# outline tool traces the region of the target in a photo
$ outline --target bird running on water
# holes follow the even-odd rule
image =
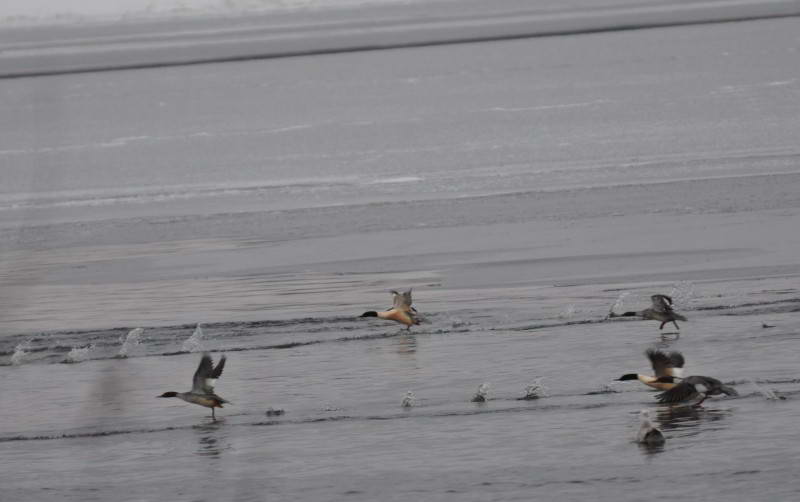
[[[215,367],[209,353],[204,353],[201,358],[199,365],[193,377],[193,386],[191,391],[181,393],[172,391],[167,392],[157,397],[164,398],[168,398],[175,397],[187,402],[210,408],[212,411],[212,418],[215,419],[214,408],[223,408],[223,403],[229,402],[214,393],[214,386],[216,381],[221,375],[225,366],[226,356],[223,354]]]
[[[377,317],[381,319],[394,321],[405,325],[408,331],[412,325],[420,325],[421,319],[416,310],[412,306],[412,290],[410,289],[402,293],[394,290],[391,291],[393,299],[393,306],[389,309],[385,311],[368,311],[363,313],[360,317]]]
[[[617,314],[612,311],[608,314],[610,318],[619,317],[641,317],[646,320],[654,320],[661,321],[660,330],[668,323],[672,322],[678,330],[680,329],[676,320],[687,321],[686,317],[674,311],[672,305],[674,300],[669,296],[660,294],[656,294],[651,296],[652,307],[639,311],[629,311],[621,314]]]

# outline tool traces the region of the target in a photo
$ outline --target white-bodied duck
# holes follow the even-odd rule
[[[214,393],[214,386],[216,381],[221,375],[225,365],[226,358],[223,354],[215,367],[211,357],[208,353],[204,353],[201,358],[199,365],[193,377],[193,386],[191,391],[181,393],[172,391],[167,392],[157,397],[164,398],[176,397],[187,402],[210,408],[212,411],[212,418],[215,418],[214,408],[223,408],[223,403],[229,402]]]

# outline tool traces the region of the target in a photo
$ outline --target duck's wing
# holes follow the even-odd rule
[[[192,392],[204,394],[214,394],[214,386],[216,381],[222,374],[226,362],[226,358],[223,354],[215,368],[210,354],[204,352],[199,365],[194,375]]]
[[[413,303],[412,296],[412,288],[409,288],[408,290],[402,293],[403,296],[406,303],[409,307],[411,307]]]
[[[680,403],[693,398],[699,395],[694,385],[688,381],[683,381],[671,389],[661,393],[656,396],[657,400],[661,403],[670,404]]]
[[[681,352],[673,351],[668,354],[672,368],[671,367],[670,373],[672,376],[681,377],[683,373],[683,368],[685,364],[685,360]]]
[[[713,395],[723,393],[730,396],[738,396],[738,392],[734,389],[725,385],[719,380],[713,377],[701,376],[691,376],[685,380],[693,384],[699,392],[706,392]]]
[[[657,349],[647,349],[645,353],[650,362],[657,379],[664,376],[672,376],[671,369],[673,365],[669,355]]]
[[[394,290],[391,291],[393,298],[393,308],[402,311],[407,311],[411,309],[411,305],[412,301],[411,296],[411,290],[409,289],[408,291],[401,293]]]
[[[670,296],[660,294],[656,294],[651,296],[652,308],[657,311],[667,313],[672,311],[672,305],[673,301]]]

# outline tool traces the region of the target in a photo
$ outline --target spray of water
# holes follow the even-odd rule
[[[472,399],[472,402],[482,403],[487,401],[490,389],[490,383],[483,383],[478,386],[476,393]]]
[[[525,395],[519,399],[524,400],[533,400],[549,396],[547,388],[543,384],[541,378],[536,378],[533,382],[525,387]]]
[[[569,319],[573,317],[577,311],[576,305],[572,304],[568,304],[558,315],[559,319]]]
[[[690,281],[680,281],[673,286],[669,296],[673,299],[673,306],[676,308],[681,308],[685,309],[689,307],[695,296],[694,284]]]
[[[416,406],[416,397],[412,391],[407,391],[401,402],[401,406],[404,408],[410,408]]]
[[[631,293],[628,292],[622,292],[615,301],[610,308],[609,314],[613,314],[619,312],[623,310],[624,301],[626,297]]]
[[[754,388],[759,393],[768,400],[783,400],[786,398],[778,395],[775,391],[770,389],[764,388],[760,386],[750,377],[749,381]]]
[[[90,344],[89,346],[83,347],[73,347],[67,355],[64,361],[66,363],[79,363],[90,359],[90,353],[94,348],[94,344]]]
[[[130,330],[123,342],[117,355],[118,358],[127,358],[131,350],[138,346],[141,342],[141,336],[143,332],[143,328],[137,328]]]
[[[182,350],[186,352],[197,352],[202,350],[202,342],[204,337],[204,333],[202,327],[199,322],[192,335],[182,343]]]
[[[27,340],[21,343],[16,346],[10,360],[12,365],[20,365],[24,363],[28,353],[27,351],[31,349],[31,340]]]

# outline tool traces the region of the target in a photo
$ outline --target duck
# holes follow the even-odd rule
[[[695,375],[684,378],[678,378],[680,381],[670,389],[655,396],[659,402],[663,404],[676,404],[685,403],[693,400],[702,395],[702,398],[693,406],[699,406],[710,396],[724,394],[730,396],[738,396],[738,392],[734,388],[724,385],[720,380],[706,376]],[[658,381],[669,382],[674,382],[676,377],[668,376],[658,378]]]
[[[412,306],[412,289],[403,292],[399,292],[395,290],[391,290],[393,301],[393,306],[389,309],[385,311],[368,311],[363,313],[360,317],[377,317],[381,319],[390,320],[405,325],[407,330],[410,330],[411,326],[421,324],[421,319],[416,310]]]
[[[211,408],[212,414],[212,419],[215,419],[214,408],[223,408],[223,404],[230,402],[215,394],[214,389],[215,382],[221,375],[225,366],[226,360],[226,356],[222,355],[218,363],[214,366],[213,361],[209,353],[205,352],[202,356],[199,364],[193,378],[193,386],[190,392],[176,392],[172,391],[163,393],[159,398],[178,398],[184,401],[206,407]]]
[[[640,419],[640,427],[637,433],[637,442],[648,446],[659,446],[665,444],[665,439],[662,431],[655,426],[652,421],[648,410],[641,410],[639,415]]]
[[[651,376],[632,373],[622,375],[617,381],[638,380],[644,384],[655,389],[665,391],[670,389],[677,384],[673,382],[659,382],[660,377],[681,377],[685,361],[683,356],[680,352],[674,351],[667,353],[652,348],[646,350],[645,354],[650,361],[652,367],[655,375]]]
[[[608,317],[641,317],[646,320],[654,320],[661,321],[660,330],[668,323],[672,322],[678,330],[680,329],[676,321],[679,320],[686,322],[686,317],[674,311],[672,306],[673,300],[670,296],[661,294],[656,294],[651,296],[652,307],[640,311],[631,311],[620,314],[617,314],[611,311]]]

